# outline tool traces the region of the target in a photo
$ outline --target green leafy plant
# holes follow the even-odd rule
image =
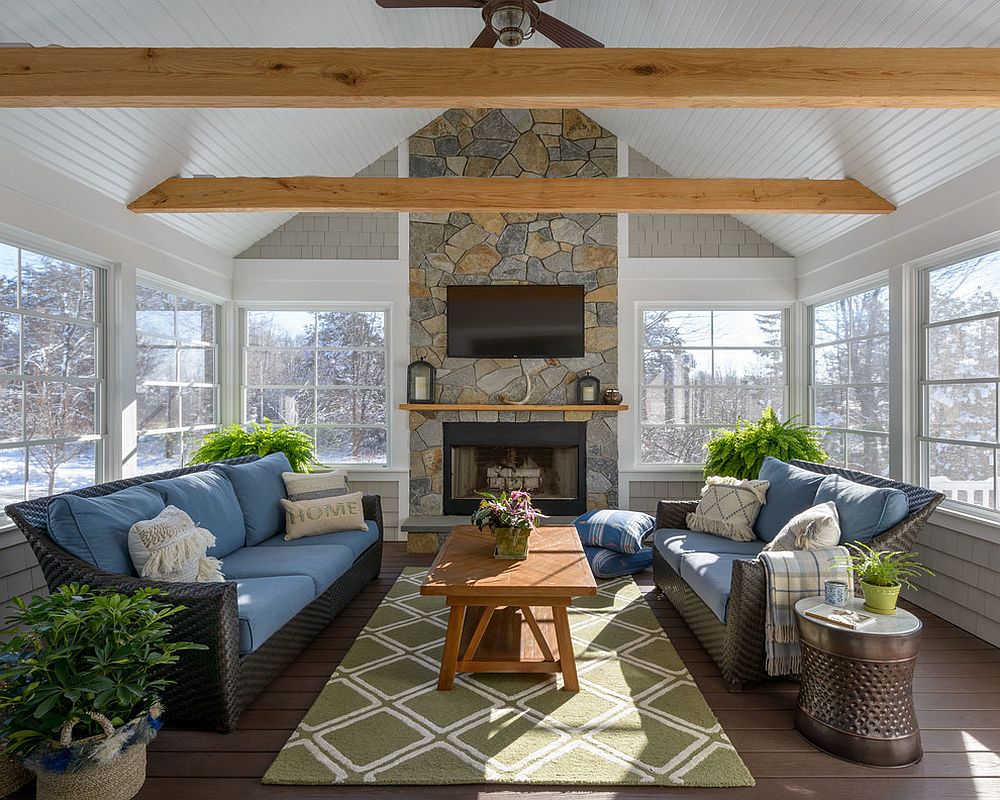
[[[269,419],[265,419],[263,426],[253,421],[248,429],[236,423],[220,431],[207,434],[189,460],[191,465],[218,461],[248,455],[265,456],[272,453],[283,452],[287,457],[294,472],[308,472],[320,465],[316,458],[316,446],[314,438],[295,426],[282,426],[275,428]]]
[[[772,407],[768,406],[763,412],[759,420],[754,422],[740,418],[732,430],[718,430],[707,446],[708,456],[704,470],[705,476],[727,476],[742,479],[754,479],[758,477],[763,460],[769,456],[785,461],[798,459],[822,463],[829,457],[819,442],[819,431],[813,427],[796,423],[793,418],[781,423]]]
[[[913,552],[893,551],[878,551],[864,543],[858,542],[846,545],[851,550],[848,567],[861,582],[874,586],[885,587],[894,587],[901,586],[915,590],[912,580],[922,575],[933,576],[933,572],[916,559],[917,554]]]
[[[170,683],[159,668],[176,662],[182,650],[207,649],[201,644],[167,641],[172,629],[167,619],[184,608],[155,601],[158,589],[140,589],[132,594],[92,592],[88,586],[73,584],[61,587],[48,596],[35,596],[29,605],[15,597],[16,609],[9,618],[15,623],[15,635],[0,646],[0,734],[8,753],[22,754],[47,741],[58,740],[65,723],[72,722],[77,738],[99,734],[102,728],[88,715],[92,712],[104,715],[116,728],[146,712],[157,702],[159,694]]]
[[[493,529],[518,528],[534,528],[537,520],[546,516],[532,506],[530,493],[518,490],[509,493],[503,491],[499,496],[484,492],[478,492],[482,499],[479,506],[472,516],[471,520],[481,531],[486,527]]]

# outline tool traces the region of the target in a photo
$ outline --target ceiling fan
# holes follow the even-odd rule
[[[387,9],[414,8],[471,8],[481,10],[485,26],[470,47],[493,48],[498,42],[507,47],[517,47],[537,31],[559,46],[565,48],[604,48],[602,43],[541,10],[538,5],[552,0],[376,0],[378,5]]]

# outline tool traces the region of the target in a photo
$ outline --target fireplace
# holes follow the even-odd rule
[[[531,493],[535,506],[548,515],[576,515],[586,511],[586,423],[565,422],[482,423],[447,423],[443,425],[444,514],[468,515],[474,511],[480,500],[477,492],[488,491],[493,493],[522,489]]]

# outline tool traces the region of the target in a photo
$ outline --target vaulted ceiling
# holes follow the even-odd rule
[[[255,175],[310,174],[353,175],[435,116],[438,110],[218,110],[41,109],[0,111],[0,144],[52,167],[124,203],[174,174]],[[590,115],[672,174],[683,177],[765,177],[856,178],[899,205],[1000,154],[1000,111],[960,110],[591,110]],[[0,40],[71,46],[467,46],[482,28],[477,11],[469,9],[385,11],[372,0],[59,0],[0,0]],[[1000,2],[993,0],[761,0],[554,0],[545,9],[612,47],[913,46],[997,46],[1000,42]],[[223,251],[236,254],[289,217],[270,213],[165,217],[163,221]],[[742,217],[745,222],[790,253],[799,255],[864,222],[865,217]],[[538,35],[524,46],[552,46]]]

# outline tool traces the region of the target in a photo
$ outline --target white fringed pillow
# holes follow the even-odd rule
[[[836,504],[832,500],[809,508],[801,512],[786,523],[774,539],[762,549],[766,551],[789,551],[825,549],[835,547],[840,543],[841,532]]]
[[[222,564],[218,559],[207,556],[207,549],[215,545],[216,539],[208,530],[197,527],[189,515],[175,506],[169,505],[153,519],[136,522],[129,531],[128,544],[130,555],[135,569],[142,577],[169,582],[220,582],[224,580],[221,570]]]
[[[736,478],[712,476],[708,478],[702,490],[702,497],[695,511],[687,515],[686,522],[690,530],[710,533],[736,541],[749,542],[757,538],[752,528],[760,509],[764,505],[769,482],[760,480],[741,480]]]

